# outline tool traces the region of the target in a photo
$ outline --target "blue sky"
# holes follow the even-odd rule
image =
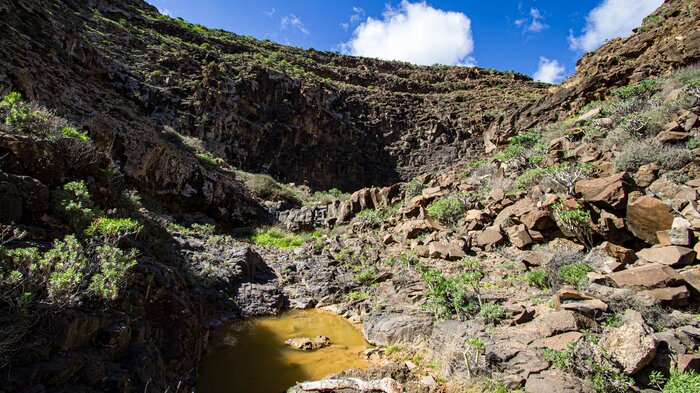
[[[557,83],[575,70],[575,63],[585,50],[593,50],[609,38],[629,35],[634,27],[640,25],[643,17],[661,5],[664,0],[524,0],[520,1],[446,0],[394,0],[380,1],[358,0],[265,0],[249,1],[227,0],[147,0],[163,13],[207,26],[299,47],[341,51],[345,53],[408,61],[420,64],[456,64],[517,71],[551,83]]]

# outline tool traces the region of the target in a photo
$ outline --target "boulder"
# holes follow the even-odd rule
[[[680,275],[687,285],[689,285],[696,293],[700,294],[700,266],[693,268],[689,270],[681,271]]]
[[[573,311],[591,317],[595,317],[599,316],[608,309],[607,304],[595,297],[583,294],[575,290],[567,289],[560,289],[555,295],[555,309]]]
[[[594,391],[586,386],[582,381],[575,377],[558,369],[549,369],[538,374],[533,374],[529,376],[525,384],[524,389],[524,393],[589,393]]]
[[[424,314],[413,314],[408,312],[377,310],[366,315],[363,324],[363,333],[368,342],[374,345],[390,345],[400,343],[415,343],[423,340],[430,335],[432,328],[432,321],[430,317]]]
[[[636,260],[635,253],[633,250],[606,241],[601,243],[597,248],[605,252],[609,256],[614,258],[624,265],[632,263]]]
[[[522,378],[524,380],[532,374],[538,373],[549,368],[550,364],[541,355],[538,351],[527,349],[529,350],[522,350],[505,364],[505,368],[508,373],[519,374]]]
[[[541,251],[527,251],[522,253],[522,261],[526,266],[531,267],[536,267],[543,266],[551,262],[554,258],[554,254]]]
[[[550,229],[554,227],[555,225],[554,221],[551,218],[549,212],[542,210],[535,210],[525,214],[519,218],[520,222],[525,225],[528,229],[540,231]]]
[[[691,245],[692,237],[692,231],[688,228],[673,228],[671,229],[657,232],[657,237],[661,245],[665,246],[669,246],[674,245],[687,247]]]
[[[512,244],[518,248],[522,249],[533,243],[533,240],[530,236],[524,224],[519,225],[510,227],[507,231],[509,239]]]
[[[464,251],[464,245],[459,242],[455,241],[447,244],[438,242],[433,242],[428,245],[428,253],[431,258],[435,258],[447,260],[458,260],[466,256],[466,254]]]
[[[408,239],[412,239],[424,233],[431,232],[437,230],[445,230],[444,226],[434,219],[429,217],[424,218],[426,219],[404,221],[395,228],[395,232],[400,233]]]
[[[647,192],[651,191],[651,194],[663,200],[669,200],[674,199],[677,194],[685,189],[686,187],[678,185],[673,181],[667,178],[663,177],[653,182],[648,188]]]
[[[658,173],[660,169],[659,165],[655,163],[650,163],[652,164],[647,164],[640,167],[633,177],[634,180],[637,186],[644,188],[652,184],[657,178]]]
[[[673,221],[673,217],[670,212],[670,208],[660,200],[649,196],[641,196],[635,199],[631,199],[628,204],[626,217],[628,229],[637,237],[650,244],[657,244],[656,232],[671,229]]]
[[[492,250],[497,246],[503,243],[504,239],[501,233],[497,230],[489,228],[483,231],[479,232],[476,237],[476,241],[475,245],[478,247],[488,251]]]
[[[623,288],[639,290],[654,289],[662,287],[677,285],[683,283],[683,279],[673,268],[661,264],[651,263],[640,266],[608,274],[607,277],[615,288]]]
[[[644,249],[636,253],[638,257],[649,262],[658,263],[675,267],[692,264],[695,259],[695,251],[689,248],[677,246],[665,246],[663,247],[656,247]]]
[[[445,194],[442,191],[441,187],[429,187],[422,190],[421,194],[425,199],[430,200],[443,196]]]
[[[677,287],[667,287],[641,291],[639,295],[652,299],[654,303],[666,306],[680,307],[686,305],[690,296],[690,293],[685,285]]]
[[[313,338],[306,337],[292,338],[285,341],[285,345],[297,350],[302,351],[312,351],[327,347],[331,345],[331,342],[329,338],[325,336],[318,336]]]
[[[696,230],[700,230],[700,209],[696,202],[691,202],[681,211],[681,215],[690,223],[692,229]]]
[[[600,342],[601,347],[605,349],[615,362],[620,365],[623,372],[628,375],[633,375],[645,366],[650,363],[656,354],[656,349],[658,341],[650,327],[646,325],[642,316],[639,312],[630,309],[626,311],[622,318],[622,325],[618,327],[610,329]]]
[[[686,141],[690,137],[690,133],[679,131],[661,131],[656,137],[657,140],[662,143],[677,143]]]
[[[595,204],[605,208],[611,208],[615,210],[623,209],[626,205],[627,199],[628,175],[625,171],[608,177],[591,179],[586,179],[578,181],[575,186],[576,192],[581,194],[584,200]]]
[[[573,312],[565,310],[550,312],[542,315],[536,318],[531,323],[542,338],[550,337],[554,335],[577,330],[578,329],[577,320]]]
[[[533,348],[547,348],[552,349],[558,351],[562,351],[566,349],[569,343],[574,343],[583,337],[582,333],[575,331],[556,335],[546,338],[536,340],[532,342],[529,346]]]
[[[679,354],[677,360],[677,369],[682,372],[693,371],[700,372],[700,353],[696,353],[692,354]]]

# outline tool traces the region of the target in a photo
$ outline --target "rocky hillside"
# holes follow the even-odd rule
[[[648,77],[668,74],[687,64],[694,64],[700,61],[700,32],[698,28],[698,11],[700,4],[697,0],[677,1],[669,0],[645,19],[643,25],[636,29],[634,34],[627,38],[614,38],[594,52],[587,53],[578,61],[575,74],[547,95],[527,103],[521,107],[513,108],[503,117],[494,122],[485,136],[485,144],[490,151],[518,132],[523,132],[540,123],[562,120],[578,111],[590,102],[607,98],[612,89],[640,81]]]
[[[293,48],[198,26],[164,16],[142,1],[87,1],[8,2],[0,12],[3,35],[14,39],[3,41],[1,48],[0,81],[28,98],[57,109],[84,128],[119,160],[129,178],[152,188],[165,186],[160,178],[182,177],[183,169],[171,168],[175,173],[154,174],[147,169],[162,167],[158,151],[171,151],[172,145],[221,158],[234,166],[248,171],[268,173],[279,179],[323,189],[335,187],[350,191],[369,185],[386,185],[446,166],[462,156],[482,151],[479,136],[491,121],[507,109],[543,95],[545,86],[517,73],[452,67],[430,68]],[[174,179],[177,187],[195,179]],[[163,189],[157,192],[166,195],[175,191]]]
[[[364,336],[377,347],[366,354],[374,366],[368,370],[349,370],[317,384],[293,386],[290,391],[348,382],[350,377],[394,391],[420,392],[465,391],[581,392],[696,391],[700,361],[699,304],[700,85],[697,2],[668,0],[631,38],[612,41],[581,60],[576,74],[562,86],[546,87],[518,74],[473,68],[424,67],[287,47],[164,17],[143,1],[0,1],[0,34],[0,74],[0,391],[72,391],[155,392],[189,390],[196,385],[198,363],[207,346],[208,332],[226,321],[278,313],[289,308],[324,307],[362,325]]]

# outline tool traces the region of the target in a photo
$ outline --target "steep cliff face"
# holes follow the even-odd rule
[[[130,178],[162,194],[182,194],[187,184],[198,190],[206,182],[205,175],[186,175],[187,163],[163,141],[195,138],[203,143],[197,149],[207,151],[242,169],[270,174],[281,179],[321,188],[339,187],[350,190],[369,185],[388,184],[449,165],[463,156],[482,150],[480,135],[492,120],[509,108],[543,95],[545,87],[522,75],[474,68],[441,67],[435,68],[343,56],[338,54],[291,48],[190,24],[159,15],[155,9],[140,1],[11,1],[0,8],[2,34],[13,39],[4,40],[0,48],[0,82],[67,115],[89,129],[120,160]],[[172,190],[163,188],[163,178],[172,179]],[[169,173],[153,174],[155,168],[171,167]],[[216,195],[198,195],[197,200],[211,201]]]
[[[646,18],[642,26],[636,29],[635,33],[629,37],[612,39],[596,51],[585,54],[578,62],[575,74],[547,94],[522,106],[512,108],[505,116],[494,122],[484,136],[487,149],[491,150],[517,133],[525,131],[537,125],[561,120],[575,113],[591,101],[605,99],[612,89],[640,81],[653,76],[667,75],[683,66],[700,62],[700,0],[667,0],[660,8]]]

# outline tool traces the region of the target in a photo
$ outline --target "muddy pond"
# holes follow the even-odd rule
[[[363,353],[370,346],[364,339],[360,331],[346,320],[336,314],[320,310],[300,310],[288,312],[279,316],[256,318],[245,321],[232,322],[213,332],[208,351],[200,363],[197,393],[274,393],[283,392],[297,382],[321,379],[325,376],[351,368],[363,368],[368,365]],[[331,346],[314,351],[304,352],[288,348],[284,343],[287,339],[301,337],[314,337],[319,335],[328,336],[332,342]]]

